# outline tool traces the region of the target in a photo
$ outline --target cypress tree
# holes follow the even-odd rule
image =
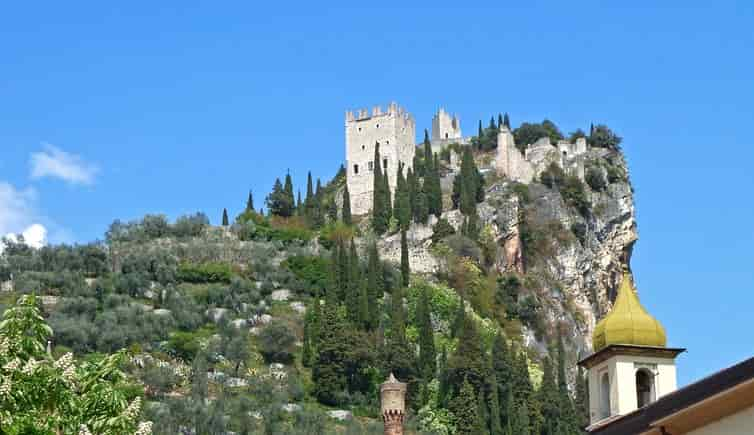
[[[583,427],[587,425],[589,421],[589,411],[588,390],[586,378],[581,368],[579,368],[577,373],[576,382],[576,398],[575,407],[576,423],[577,427]]]
[[[222,226],[228,227],[227,226],[229,225],[229,221],[227,211],[228,210],[224,208],[223,210],[222,219]]]
[[[502,114],[499,113],[498,115],[497,130],[500,130],[504,124],[504,120],[503,119]]]
[[[466,316],[458,338],[458,344],[457,348],[448,361],[447,378],[450,385],[459,385],[465,377],[477,389],[484,388],[489,374],[487,368],[486,355],[483,347],[481,338],[474,321]]]
[[[313,197],[312,214],[312,228],[320,228],[324,223],[325,212],[324,208],[325,204],[323,202],[323,192],[320,178],[317,178],[316,185],[316,189]]]
[[[459,208],[463,214],[468,216],[476,212],[476,196],[478,180],[476,176],[476,169],[474,160],[470,149],[466,147],[462,159],[460,175],[461,179],[460,183],[459,202]]]
[[[418,185],[415,173],[413,172],[412,168],[409,168],[407,174],[407,185],[408,189],[409,205],[410,215],[412,220],[418,222],[417,215],[418,217],[417,209],[417,205]]]
[[[377,143],[375,147],[374,159],[373,192],[372,224],[375,233],[379,235],[384,234],[388,227],[389,223],[386,214],[386,209],[387,205],[384,201],[385,198],[383,193],[384,185],[382,171],[382,164],[379,149],[379,143]]]
[[[509,116],[507,112],[504,115],[503,124],[510,130],[511,128]]]
[[[456,434],[461,435],[477,435],[479,430],[478,426],[479,416],[474,389],[468,379],[464,379],[461,385],[459,394],[451,401],[450,408],[453,415],[456,426]]]
[[[392,208],[391,193],[389,183],[389,178],[386,173],[382,178],[383,184],[382,193],[385,206],[384,211],[384,217],[389,226],[392,215]]]
[[[429,135],[427,129],[424,130],[424,134],[425,132],[423,145],[424,157],[424,170],[425,170],[424,174],[425,178],[432,172],[434,163],[433,158],[433,153],[431,148],[431,144],[429,139]]]
[[[503,435],[503,432],[501,424],[501,409],[498,383],[496,373],[494,369],[493,355],[492,352],[487,360],[487,369],[489,374],[487,380],[486,389],[488,402],[489,416],[489,433],[492,435]]]
[[[385,374],[392,372],[400,379],[408,384],[407,403],[419,403],[416,399],[418,390],[417,365],[413,347],[406,338],[406,316],[403,304],[403,289],[399,284],[393,288],[391,300],[391,313],[390,317],[391,323],[390,337],[383,356]]]
[[[491,116],[490,121],[488,128],[488,131],[489,133],[496,132],[497,128],[497,126],[495,122],[494,116]]]
[[[314,383],[314,394],[321,403],[332,405],[337,404],[340,397],[346,389],[347,381],[345,374],[349,358],[348,351],[348,344],[346,338],[346,326],[338,314],[337,293],[332,289],[327,292],[326,303],[322,313],[320,332],[320,341],[315,362],[312,368],[312,376]]]
[[[292,180],[289,172],[285,178],[284,192],[285,202],[285,208],[281,216],[289,217],[294,214],[295,204],[296,204],[293,189]]]
[[[416,223],[426,224],[428,222],[429,212],[427,196],[424,192],[419,192],[417,196],[417,202],[416,209],[417,207]]]
[[[376,329],[379,324],[379,320],[380,314],[378,308],[378,300],[383,296],[383,289],[378,274],[380,274],[380,268],[379,257],[376,242],[371,242],[369,249],[369,254],[366,291],[367,293],[369,314],[368,317],[368,329],[372,330]]]
[[[484,133],[481,120],[479,120],[478,126],[477,145],[480,150],[481,150],[484,139]]]
[[[406,233],[404,229],[401,233],[401,268],[402,284],[405,288],[409,286],[410,277],[410,273],[409,254]]]
[[[250,189],[249,193],[246,206],[246,211],[255,211],[254,207],[252,191]]]
[[[306,367],[310,367],[312,363],[313,357],[313,352],[311,340],[311,310],[308,310],[304,318],[303,342],[302,357],[302,364]]]
[[[426,385],[434,376],[436,368],[436,353],[434,339],[434,334],[431,323],[429,297],[427,288],[423,287],[421,291],[416,313],[419,332],[419,364],[421,375]]]
[[[505,337],[501,334],[497,334],[492,345],[492,369],[497,383],[498,397],[500,404],[500,409],[504,411],[501,416],[501,421],[508,423],[512,416],[508,411],[512,404],[508,403],[508,397],[513,394],[512,384],[514,374],[513,363]]]
[[[358,257],[354,241],[352,238],[351,240],[348,258],[348,267],[346,272],[347,276],[347,290],[346,299],[348,318],[353,324],[360,325],[362,319],[360,314],[361,310],[361,304],[360,300],[361,294],[361,287]]]
[[[431,213],[435,215],[439,219],[442,213],[442,192],[440,176],[440,169],[438,156],[435,153],[434,160],[432,176],[432,194],[431,198],[432,204],[430,205]]]
[[[304,214],[304,210],[302,202],[301,192],[302,191],[298,190],[297,195],[297,199],[295,211],[296,211],[296,215],[300,216]]]
[[[311,224],[313,220],[314,195],[313,188],[313,183],[312,178],[311,171],[309,171],[307,177],[307,185],[306,194],[304,202],[304,206],[305,210],[304,214],[306,217],[308,222]]]
[[[344,189],[343,198],[342,221],[343,219],[344,224],[348,225],[352,225],[351,206],[350,201],[350,194],[347,185]]]
[[[539,403],[541,407],[542,416],[544,420],[543,431],[543,435],[555,435],[554,430],[561,418],[561,411],[557,388],[554,377],[553,368],[549,358],[545,358],[543,362],[543,374],[542,383],[537,394]]]
[[[459,337],[462,330],[464,326],[466,316],[465,313],[465,303],[464,299],[462,295],[460,295],[459,303],[457,307],[453,322],[451,326],[451,337],[455,338]]]
[[[400,229],[404,231],[408,230],[411,220],[411,214],[409,193],[408,189],[407,182],[403,175],[403,169],[402,165],[399,165],[395,194],[394,209],[393,215],[398,221]]]
[[[477,410],[478,408],[477,417],[477,421],[475,425],[475,433],[481,435],[486,434],[490,434],[489,427],[490,421],[490,413],[487,407],[487,402],[485,398],[484,389],[479,387],[477,402]]]
[[[564,345],[563,341],[562,336],[559,336],[557,345],[558,359],[558,389],[561,395],[568,395],[567,381],[566,374],[565,351]]]
[[[526,435],[535,434],[531,431],[530,412],[526,402],[522,402],[516,405],[515,417],[513,427],[513,433],[519,435]]]

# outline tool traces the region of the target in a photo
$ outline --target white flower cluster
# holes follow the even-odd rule
[[[1,378],[0,381],[0,397],[2,397],[10,394],[12,385],[10,376],[9,376]]]
[[[141,408],[141,401],[140,397],[136,397],[128,406],[124,412],[124,417],[130,420],[135,420],[139,416]]]
[[[152,433],[152,427],[153,423],[151,421],[147,421],[145,422],[140,422],[138,426],[137,430],[134,435],[151,435]]]
[[[29,376],[33,374],[37,369],[40,365],[40,362],[34,359],[35,358],[30,358],[26,363],[22,369],[22,373],[25,375]]]
[[[72,385],[74,381],[75,377],[75,368],[72,353],[68,352],[61,357],[54,363],[54,367],[62,371],[62,376],[64,380],[67,384]]]
[[[92,435],[86,425],[82,424],[80,427],[78,435]]]
[[[19,359],[15,358],[4,365],[3,369],[6,371],[15,371],[20,367],[21,363]]]

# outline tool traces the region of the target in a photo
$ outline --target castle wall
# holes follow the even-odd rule
[[[352,213],[356,215],[366,214],[371,210],[374,178],[373,160],[376,144],[379,143],[383,169],[383,173],[387,173],[391,192],[394,192],[397,176],[398,163],[401,162],[408,168],[412,166],[415,150],[415,123],[413,117],[395,103],[391,103],[384,113],[380,107],[375,107],[370,114],[364,109],[355,114],[347,111],[345,127],[346,147],[347,182],[351,200]]]
[[[583,180],[585,175],[585,160],[587,148],[586,140],[582,138],[577,139],[575,143],[562,140],[556,145],[552,145],[548,137],[544,137],[529,145],[523,155],[515,146],[513,136],[509,130],[504,128],[498,135],[497,163],[497,171],[499,175],[524,183],[528,183],[537,178],[552,163],[558,164],[568,175],[574,175]]]
[[[531,163],[527,161],[515,145],[513,136],[509,129],[503,127],[498,134],[497,139],[498,147],[497,145],[496,167],[497,173],[510,179],[524,183],[530,183],[534,177],[534,169]]]
[[[454,143],[464,144],[468,143],[468,138],[464,139],[461,132],[460,121],[456,115],[452,115],[448,113],[441,107],[438,112],[433,117],[432,121],[431,144],[433,152],[438,152],[447,145]]]

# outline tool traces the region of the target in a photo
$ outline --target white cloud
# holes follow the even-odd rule
[[[47,228],[41,223],[39,217],[35,214],[34,206],[37,197],[36,192],[32,189],[19,190],[10,184],[5,182],[0,181],[0,237],[5,236],[17,241],[17,235],[21,234],[28,245],[35,247],[40,247],[47,243]],[[0,251],[2,251],[2,245],[0,242]]]
[[[26,245],[27,245],[33,248],[40,248],[47,244],[47,230],[42,224],[35,223],[26,228],[21,234]],[[19,240],[18,234],[7,234],[8,239],[15,241]]]
[[[31,154],[31,177],[35,178],[50,177],[59,178],[71,184],[92,184],[96,175],[99,170],[96,166],[85,162],[80,156],[66,152],[50,144],[45,144],[44,151],[35,152]]]

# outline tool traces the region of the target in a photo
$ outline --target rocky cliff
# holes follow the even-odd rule
[[[488,185],[485,201],[477,205],[483,236],[494,242],[494,267],[500,274],[518,276],[523,288],[518,295],[518,301],[531,295],[537,302],[538,325],[523,323],[521,341],[544,356],[557,330],[564,337],[569,356],[569,366],[574,367],[577,360],[591,351],[591,336],[597,320],[609,310],[620,279],[622,262],[629,262],[633,244],[637,239],[637,234],[633,196],[624,156],[618,151],[597,148],[588,150],[586,159],[588,183],[583,183],[586,206],[580,208],[573,203],[571,193],[556,185],[547,186],[538,180],[525,184],[495,178],[491,171],[487,173]],[[410,259],[413,272],[436,275],[447,265],[432,244],[433,226],[438,220],[432,217],[428,225],[413,225],[407,234],[410,246]],[[379,246],[384,259],[400,262],[400,236],[396,234],[381,239]],[[442,215],[458,232],[464,218],[457,210],[449,210]],[[451,170],[445,177],[451,179],[457,174]],[[447,180],[443,180],[443,185],[453,185]]]

